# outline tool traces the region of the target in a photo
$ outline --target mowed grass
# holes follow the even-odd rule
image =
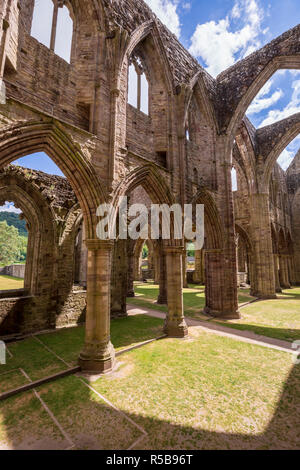
[[[257,346],[205,332],[198,327],[192,327],[189,340],[164,339],[118,357],[118,366],[114,372],[90,384],[101,396],[100,397],[83,384],[80,377],[72,376],[44,386],[38,389],[42,398],[78,449],[127,449],[143,435],[136,427],[101,398],[108,400],[128,417],[144,429],[147,434],[134,449],[170,450],[217,449],[298,449],[300,445],[300,366],[294,366],[290,354]],[[46,448],[65,449],[70,445],[51,421],[31,392],[0,403],[0,448]]]
[[[284,291],[282,294],[278,295],[278,299],[255,302],[245,306],[240,310],[242,318],[238,320],[229,320],[225,322],[221,320],[211,319],[210,322],[216,322],[235,329],[252,331],[260,335],[267,336],[288,341],[300,340],[300,288],[295,288]],[[185,316],[207,321],[210,319],[201,313],[205,305],[205,297],[204,286],[194,286],[193,288],[185,289],[183,291],[184,308]],[[151,283],[147,284],[136,283],[135,287],[136,297],[128,299],[128,303],[147,308],[167,312],[167,306],[161,306],[156,304],[158,293],[158,286]],[[248,289],[239,290],[239,302],[240,306],[255,299],[250,294]]]
[[[288,341],[300,340],[300,288],[293,288],[285,291],[281,294],[278,294],[278,299],[261,301],[245,306],[241,311],[241,320],[230,320],[223,324],[236,329],[253,331],[258,334]]]
[[[26,383],[25,377],[20,373],[19,368],[23,369],[33,381],[49,376],[67,369],[67,368],[76,366],[80,352],[84,344],[84,326],[60,330],[53,333],[38,335],[37,338],[31,337],[23,341],[7,345],[12,357],[7,353],[7,365],[0,365],[0,393],[13,389]],[[159,319],[149,317],[142,315],[137,316],[112,320],[111,325],[111,337],[116,350],[120,350],[150,339],[157,338],[163,334],[163,321]],[[45,348],[43,344],[52,350],[58,357],[54,355]],[[68,366],[63,362],[64,360]]]
[[[157,305],[156,303],[159,292],[159,286],[154,284],[153,282],[145,283],[141,283],[135,282],[135,293],[136,297],[127,299],[128,303],[137,305],[151,308],[167,312],[167,305]],[[202,315],[202,311],[205,306],[205,287],[197,285],[187,287],[183,289],[184,310],[186,316],[204,318]],[[239,304],[241,305],[255,299],[250,294],[249,289],[240,289],[238,294],[239,296]]]
[[[24,280],[22,279],[17,278],[9,276],[5,276],[1,275],[0,278],[0,291],[3,290],[8,290],[23,289],[24,287]]]

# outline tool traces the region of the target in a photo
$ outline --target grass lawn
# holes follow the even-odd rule
[[[290,354],[218,336],[195,327],[190,329],[190,338],[186,340],[164,339],[120,356],[117,371],[90,384],[100,396],[83,384],[80,377],[72,376],[44,386],[38,390],[42,398],[63,428],[65,435],[56,427],[32,392],[0,402],[0,448],[46,448],[65,449],[71,446],[66,439],[66,433],[77,449],[127,449],[144,434],[133,423],[143,428],[147,434],[134,448],[139,449],[183,449],[298,449],[300,445],[300,366],[293,366]],[[121,339],[125,321],[120,328],[120,342],[127,342]],[[111,407],[111,402],[118,410]]]
[[[202,311],[205,306],[205,287],[203,286],[195,285],[188,288],[184,288],[183,291],[184,308],[185,316],[207,320],[206,316],[202,315]],[[143,307],[147,307],[153,309],[167,312],[167,305],[157,305],[156,303],[158,296],[159,286],[149,282],[150,283],[135,283],[135,291],[136,297],[127,299],[128,303]],[[250,296],[249,289],[244,289],[239,291],[239,304],[241,305],[255,299]]]
[[[22,289],[24,286],[24,280],[18,278],[7,276],[0,275],[0,291],[3,290],[9,290]]]
[[[288,341],[300,340],[300,288],[295,288],[285,291],[279,295],[277,300],[269,300],[252,303],[242,308],[241,311],[242,318],[239,320],[229,320],[225,322],[220,320],[214,319],[210,320],[235,329],[252,331],[258,334]],[[184,310],[186,316],[208,321],[208,317],[204,316],[201,312],[205,304],[204,286],[193,286],[195,287],[183,290]],[[143,307],[166,312],[168,307],[155,304],[158,294],[158,286],[151,284],[145,284],[137,283],[135,286],[136,297],[128,299],[128,303]],[[250,295],[249,290],[239,290],[239,304],[241,305],[254,299]]]
[[[20,373],[18,369],[23,369],[33,381],[40,379],[67,369],[67,366],[60,360],[44,348],[33,336],[23,341],[7,345],[9,350],[13,356],[11,359],[7,354],[7,365],[0,365],[0,393],[22,385],[26,383],[25,377]],[[122,318],[111,321],[111,338],[116,350],[126,349],[128,347],[146,340],[152,339],[162,335],[163,320],[149,317],[142,315],[132,317]],[[78,357],[84,343],[84,326],[60,330],[54,333],[39,335],[38,339],[65,361],[71,367],[77,364]]]
[[[300,340],[300,288],[295,288],[284,291],[282,294],[278,294],[278,300],[267,300],[253,303],[241,309],[242,318],[239,320],[230,320],[225,323],[226,325],[239,330],[249,330],[261,335],[291,341]]]

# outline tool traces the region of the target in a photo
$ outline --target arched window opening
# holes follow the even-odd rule
[[[75,248],[74,252],[75,258],[74,285],[86,289],[87,287],[87,259],[88,253],[87,248],[85,244],[85,236],[84,225],[82,224],[77,234],[75,241]]]
[[[52,0],[35,0],[32,23],[31,35],[47,47],[50,48],[53,20],[54,4]]]
[[[35,0],[32,23],[31,35],[69,63],[71,59],[72,40],[73,32],[73,21],[70,15],[70,12],[66,5],[62,2],[50,0]]]
[[[232,184],[232,191],[237,191],[238,189],[237,172],[235,168],[233,167],[231,172]]]
[[[71,58],[72,41],[73,31],[73,22],[71,18],[70,13],[67,7],[63,5],[63,8],[58,8],[57,24],[55,42],[55,47],[54,52],[68,62],[70,62]]]
[[[14,291],[23,290],[24,286],[28,240],[28,234],[27,223],[21,210],[15,206],[14,202],[10,201],[6,201],[0,208],[0,295],[5,294],[10,290]]]
[[[133,57],[129,66],[128,81],[128,103],[134,107],[141,111],[145,114],[149,115],[149,84],[145,72],[144,67],[139,57]]]

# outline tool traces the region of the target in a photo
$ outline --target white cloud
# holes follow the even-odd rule
[[[190,11],[192,6],[190,2],[184,2],[182,5],[182,9],[186,11]]]
[[[257,0],[236,0],[233,8],[226,18],[219,20],[218,22],[212,21],[202,24],[198,24],[194,33],[191,39],[192,43],[189,50],[194,56],[202,58],[207,65],[207,69],[210,74],[214,76],[218,75],[221,71],[233,65],[237,60],[242,58],[260,47],[259,35],[263,33],[261,27],[264,16],[263,11],[258,5]],[[241,23],[242,21],[242,26],[237,31],[231,32],[237,20]]]
[[[277,161],[280,166],[285,170],[287,169],[293,160],[300,147],[300,134],[299,136],[295,138],[283,152],[282,152]]]
[[[179,38],[181,30],[180,25],[180,21],[177,9],[178,3],[179,0],[145,0],[145,1],[153,11],[160,19],[170,30],[172,32]]]
[[[273,123],[286,118],[296,113],[300,113],[300,80],[295,80],[292,84],[293,91],[291,99],[289,103],[282,109],[274,109],[270,110],[265,119],[261,123],[259,127],[262,127],[273,124]]]
[[[0,206],[0,212],[4,212],[15,213],[20,214],[22,212],[21,210],[16,208],[12,203],[6,202],[4,206]]]
[[[284,170],[286,170],[289,166],[293,159],[295,155],[294,153],[285,149],[281,154],[277,162],[281,167]]]
[[[270,92],[273,84],[273,80],[269,80],[260,91],[255,98],[250,106],[247,111],[247,115],[251,115],[259,113],[263,110],[267,109],[279,101],[279,100],[284,94],[282,90],[278,89],[271,94],[271,96],[267,96]]]

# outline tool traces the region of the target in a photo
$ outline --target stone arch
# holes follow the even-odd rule
[[[32,295],[38,295],[41,291],[52,290],[54,278],[54,269],[57,257],[56,240],[56,229],[55,218],[49,204],[35,184],[27,180],[13,168],[9,168],[0,173],[0,199],[3,201],[7,200],[12,201],[21,209],[27,222],[29,234],[28,243],[28,253],[25,271],[24,288]]]
[[[228,128],[229,133],[233,139],[237,129],[251,103],[262,88],[266,83],[278,70],[285,69],[300,69],[300,55],[282,55],[276,56],[255,74],[255,78],[249,84],[244,94],[242,95],[232,116]]]
[[[255,133],[255,129],[247,118],[245,118],[240,125],[235,137],[236,142],[234,146],[233,153],[233,158],[237,160],[241,160],[240,164],[246,177],[248,188],[249,186],[249,191],[254,191],[257,185],[256,176],[256,169],[255,144],[251,134]]]
[[[156,167],[152,163],[131,171],[123,181],[116,189],[113,196],[113,206],[117,209],[119,205],[119,198],[124,197],[139,186],[142,186],[151,200],[153,204],[157,204],[161,205],[165,204],[172,206],[175,202],[172,193],[165,180]],[[166,245],[174,245],[181,246],[181,240],[173,240],[166,241]],[[171,234],[174,232],[171,226]]]
[[[205,209],[204,215],[205,217],[205,249],[216,250],[222,250],[224,241],[224,233],[218,209],[215,202],[213,198],[209,192],[202,188],[198,192],[192,199],[192,204],[203,204]]]
[[[48,154],[59,167],[68,179],[75,193],[81,208],[86,227],[87,236],[91,239],[96,238],[96,211],[98,206],[105,201],[104,193],[91,165],[65,132],[59,126],[52,122],[30,122],[28,123],[23,123],[4,128],[0,132],[0,168],[19,158],[36,152],[43,151]]]
[[[226,292],[224,288],[226,284],[226,277],[224,253],[225,232],[221,220],[216,204],[212,196],[206,190],[201,189],[192,200],[192,204],[204,204],[205,210],[205,242],[204,246],[205,256],[205,297],[206,305],[204,311],[207,315],[221,317],[226,319],[239,318],[239,313],[237,307],[237,293]],[[236,296],[236,306],[234,312],[232,309],[232,295]]]
[[[264,167],[263,179],[262,180],[263,190],[269,188],[269,183],[271,174],[275,164],[280,155],[289,144],[299,135],[300,131],[300,121],[288,129],[288,131],[283,134],[282,137],[268,155],[265,162]]]
[[[125,48],[121,57],[120,64],[120,68],[117,74],[118,84],[121,76],[121,72],[127,64],[131,56],[134,51],[147,37],[151,37],[156,48],[156,53],[161,69],[164,73],[167,86],[169,93],[173,88],[173,80],[165,50],[161,40],[159,31],[155,22],[153,21],[147,21],[141,25],[133,32],[128,40]]]
[[[205,85],[203,78],[203,71],[199,70],[192,78],[187,86],[183,87],[185,91],[185,99],[183,105],[184,109],[183,114],[183,127],[187,123],[189,110],[193,97],[195,97],[199,107],[205,116],[205,118],[209,125],[214,129],[218,129],[218,125],[214,109],[210,100],[208,99],[207,88]]]

